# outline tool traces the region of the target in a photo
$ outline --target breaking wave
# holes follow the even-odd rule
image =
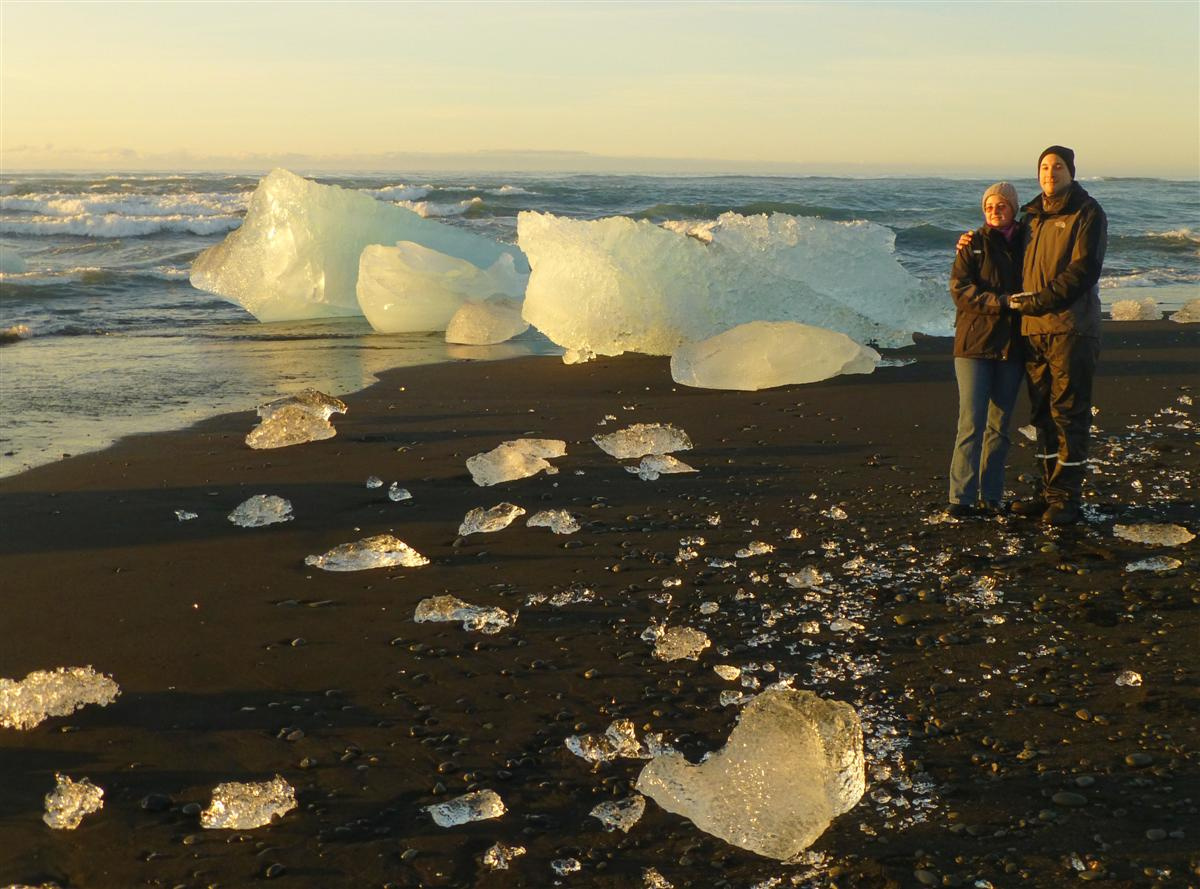
[[[395,202],[400,206],[411,210],[424,218],[461,216],[483,206],[483,199],[477,196],[452,204],[436,203],[428,201],[413,201],[405,200]]]
[[[0,201],[0,210],[54,217],[104,216],[115,215],[138,217],[225,217],[244,212],[250,196],[246,193],[120,194],[71,194],[55,193],[8,196]]]
[[[203,235],[223,234],[236,228],[242,223],[242,216],[193,216],[177,215],[131,216],[109,213],[104,215],[48,216],[42,215],[29,217],[0,219],[0,234],[36,236],[72,236],[110,238],[151,236],[165,233]]]
[[[374,189],[361,189],[362,193],[383,201],[395,202],[416,201],[426,197],[432,191],[432,186],[413,186],[402,184],[398,184]]]

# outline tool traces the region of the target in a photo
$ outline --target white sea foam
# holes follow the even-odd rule
[[[407,200],[395,201],[398,205],[411,210],[423,218],[460,216],[468,212],[471,208],[482,204],[482,198],[477,196],[469,199],[452,204],[442,204],[425,201],[417,201]]]
[[[0,219],[0,234],[43,236],[70,235],[92,237],[137,237],[165,233],[186,233],[198,235],[212,235],[231,231],[241,224],[241,216],[127,216],[112,213],[101,216],[82,215],[70,216],[36,216],[26,219]]]
[[[500,195],[531,195],[537,193],[521,187],[507,184],[495,189],[488,189],[488,193]]]
[[[119,215],[140,217],[229,216],[245,211],[250,194],[242,192],[217,192],[212,193],[156,194],[69,194],[63,193],[33,194],[6,198],[0,202],[0,210],[25,212],[48,216],[66,217]]]
[[[393,202],[416,201],[426,197],[432,191],[432,186],[416,186],[404,184],[397,184],[374,189],[362,189],[362,192],[380,200]]]
[[[1188,242],[1196,244],[1200,244],[1200,236],[1187,227],[1181,227],[1181,228],[1160,232],[1151,231],[1146,233],[1147,237],[1167,240]]]

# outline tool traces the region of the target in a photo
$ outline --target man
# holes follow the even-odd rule
[[[1070,148],[1052,144],[1038,158],[1038,179],[1043,193],[1023,207],[1028,233],[1022,271],[1022,291],[1008,298],[1008,306],[1021,314],[1021,332],[1026,342],[1026,369],[1033,424],[1038,432],[1038,460],[1042,472],[1041,495],[1012,504],[1012,512],[1026,516],[1040,515],[1050,525],[1070,525],[1081,519],[1080,503],[1089,445],[1093,379],[1100,346],[1100,307],[1098,287],[1107,241],[1107,219],[1100,205],[1075,181],[1075,154]]]

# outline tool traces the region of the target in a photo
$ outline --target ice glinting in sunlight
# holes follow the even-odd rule
[[[1189,542],[1194,539],[1195,535],[1185,527],[1175,524],[1140,523],[1136,524],[1118,524],[1113,525],[1113,534],[1118,537],[1132,542],[1158,546],[1179,546]]]
[[[654,759],[640,773],[636,788],[667,810],[690,819],[697,827],[743,849],[780,860],[791,859],[817,839],[835,817],[853,808],[865,792],[864,746],[860,719],[852,706],[841,702],[824,700],[812,692],[772,686],[748,703],[724,746],[697,765],[692,765],[679,753],[668,753]]]
[[[466,466],[476,485],[489,486],[503,482],[529,477],[543,471],[550,475],[559,472],[548,460],[566,455],[566,445],[564,441],[547,439],[518,439],[503,442],[492,450],[477,454],[467,459]]]
[[[1125,567],[1125,572],[1133,572],[1148,571],[1161,573],[1170,572],[1182,567],[1182,562],[1178,559],[1167,556],[1157,556],[1129,563]]]
[[[364,248],[360,257],[356,287],[358,305],[375,331],[388,333],[434,331],[446,330],[452,319],[467,304],[483,302],[495,296],[517,303],[516,316],[520,324],[519,305],[524,295],[526,276],[518,272],[512,254],[506,253],[492,258],[488,267],[482,268],[469,259],[456,257],[410,241],[401,241],[392,246],[373,244]]]
[[[695,473],[699,470],[668,454],[650,454],[643,457],[637,466],[626,466],[626,471],[637,475],[642,481],[654,481],[664,474],[680,474]]]
[[[667,355],[686,342],[702,340],[749,321],[794,321],[838,331],[857,341],[892,346],[908,345],[914,331],[947,335],[952,328],[952,306],[936,286],[919,281],[899,264],[894,249],[895,236],[890,229],[868,222],[845,223],[781,214],[749,216],[727,213],[703,227],[706,240],[648,222],[616,217],[585,221],[526,211],[518,216],[518,242],[533,266],[524,304],[524,318],[564,348],[613,355],[628,351]]]
[[[710,646],[711,642],[706,633],[695,628],[680,626],[667,627],[653,623],[642,635],[643,640],[654,642],[653,656],[659,660],[670,661],[685,659],[696,660],[702,651]]]
[[[470,345],[491,345],[504,342],[525,332],[530,326],[522,317],[522,298],[494,296],[481,301],[470,301],[463,304],[450,319],[446,328],[445,339],[447,343]]]
[[[508,869],[511,863],[517,858],[526,854],[526,848],[518,845],[511,845],[498,841],[486,850],[481,858],[481,862],[484,867],[493,870]]]
[[[415,243],[482,268],[490,267],[503,255],[511,256],[521,272],[526,262],[517,249],[463,230],[421,218],[418,214],[354,190],[320,184],[278,168],[263,178],[252,196],[242,225],[218,244],[202,252],[192,264],[190,281],[196,288],[217,294],[243,307],[262,322],[362,315],[357,292],[360,256],[368,245],[390,245],[402,241]]]
[[[72,830],[79,826],[84,816],[100,810],[103,806],[104,790],[93,784],[85,777],[76,781],[60,773],[55,773],[56,788],[44,798],[45,811],[42,819],[51,829]]]
[[[261,782],[228,782],[217,785],[213,790],[210,805],[200,813],[200,823],[203,828],[211,829],[249,830],[268,825],[277,817],[281,817],[297,807],[295,792],[291,785],[277,774],[272,780]]]
[[[1121,300],[1112,303],[1110,307],[1110,316],[1113,321],[1146,321],[1161,320],[1163,313],[1154,298],[1148,296],[1139,300],[1135,299]]]
[[[119,686],[111,677],[98,673],[90,666],[80,667],[60,667],[50,671],[33,671],[20,681],[0,678],[0,727],[24,730],[34,728],[49,717],[70,715],[86,705],[93,704],[103,707],[113,702],[120,694]]]
[[[516,616],[498,608],[487,608],[476,606],[449,595],[443,595],[421,600],[416,607],[414,614],[414,621],[419,623],[428,622],[462,622],[463,629],[469,631],[479,631],[485,634],[496,634],[502,629],[512,626],[516,620]]]
[[[555,534],[566,535],[576,533],[581,529],[577,519],[565,510],[558,509],[556,510],[542,510],[530,517],[526,523],[527,527],[547,527]]]
[[[338,399],[308,387],[298,393],[280,398],[261,405],[256,409],[261,422],[246,436],[245,443],[253,449],[271,449],[333,438],[337,432],[328,419],[335,413],[345,414],[348,409],[345,403]]]
[[[646,805],[645,797],[637,793],[625,799],[603,802],[595,806],[589,814],[600,821],[606,831],[620,830],[627,833],[640,819],[644,813]]]
[[[669,424],[642,424],[638,423],[611,433],[593,436],[592,441],[609,455],[620,460],[635,459],[654,454],[666,454],[692,448],[692,441],[684,431]]]
[[[613,721],[603,734],[573,735],[566,738],[564,743],[568,750],[579,757],[596,764],[612,761],[619,758],[646,759],[651,755],[637,738],[635,725],[631,719],[619,719]]]
[[[842,333],[791,321],[755,321],[734,327],[707,339],[681,345],[672,355],[670,364],[673,381],[687,386],[713,389],[753,391],[780,386],[815,382],[843,374],[868,374],[873,372],[881,356],[873,349],[861,345]]]
[[[336,572],[353,571],[392,567],[421,567],[429,564],[429,560],[397,538],[389,534],[382,534],[339,545],[320,555],[308,555],[304,561],[305,565]]]
[[[1176,323],[1196,323],[1200,322],[1200,297],[1189,301],[1180,309],[1172,313],[1169,320]]]
[[[254,528],[293,520],[292,505],[287,499],[273,495],[259,494],[249,498],[228,514],[228,521],[240,527]]]
[[[459,527],[458,532],[461,537],[476,533],[492,533],[506,528],[518,517],[526,513],[523,508],[509,502],[503,502],[486,510],[480,507],[474,508],[467,513]]]
[[[437,825],[443,828],[453,827],[475,821],[497,818],[505,814],[506,808],[500,796],[494,791],[487,789],[465,794],[451,800],[425,807]]]

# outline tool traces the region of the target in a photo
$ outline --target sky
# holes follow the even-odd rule
[[[264,170],[276,165],[333,170],[419,169],[886,174],[989,176],[1030,173],[1042,148],[1057,143],[1075,148],[1079,176],[1153,176],[1200,180],[1200,2],[812,2],[335,2],[71,2],[0,0],[0,169]]]

